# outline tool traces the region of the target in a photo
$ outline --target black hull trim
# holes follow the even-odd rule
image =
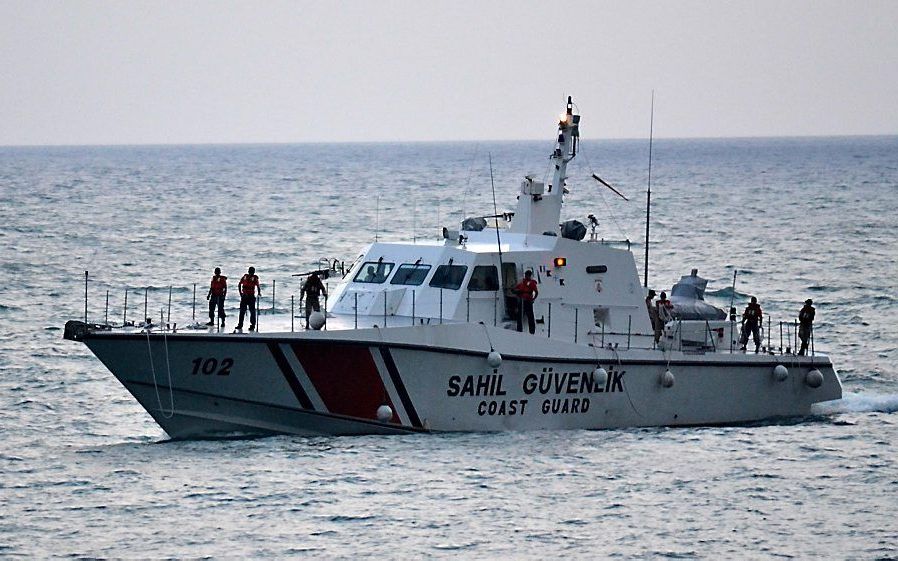
[[[314,410],[313,404],[297,378],[295,373],[286,358],[284,354],[276,342],[269,342],[268,347],[273,356],[278,367],[303,409],[308,410]]]
[[[414,427],[422,428],[422,424],[412,401],[403,383],[399,374],[398,369],[388,347],[383,346],[379,349],[392,381],[399,395],[401,401],[408,415],[409,420]]]
[[[254,408],[260,408],[282,419],[279,423],[284,428],[274,428],[263,426],[251,419],[238,422],[232,418],[219,424],[228,428],[221,430],[205,429],[196,434],[189,431],[185,437],[182,430],[169,430],[170,420],[161,412],[141,404],[172,438],[194,438],[232,432],[239,426],[242,431],[266,434],[332,434],[336,435],[365,434],[409,434],[430,432],[422,428],[380,422],[372,420],[263,402],[186,389],[171,388],[176,395],[189,396],[202,400],[208,400],[218,405],[232,404]],[[174,416],[182,418],[192,417],[197,419],[214,420],[215,415],[200,413],[178,407],[177,396],[174,402]],[[122,380],[123,385],[141,401],[134,389],[155,390],[156,384],[132,380]],[[314,428],[326,425],[338,425],[345,429],[329,430]],[[158,389],[166,391],[170,390],[167,385],[159,384]],[[308,424],[292,422],[296,420],[308,420]]]

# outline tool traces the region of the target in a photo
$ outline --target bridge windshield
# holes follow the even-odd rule
[[[432,287],[456,290],[461,286],[468,267],[461,265],[440,265],[437,268],[429,284]]]
[[[394,263],[380,262],[365,262],[360,268],[353,280],[360,283],[372,283],[379,284],[384,283],[395,265]]]
[[[423,264],[401,264],[396,273],[391,280],[389,284],[400,285],[405,285],[418,286],[422,284],[430,270],[432,266]]]

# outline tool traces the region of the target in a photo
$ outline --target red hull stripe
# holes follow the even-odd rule
[[[293,344],[292,348],[329,412],[364,419],[376,419],[377,408],[386,403],[393,411],[393,416],[390,422],[400,423],[395,407],[390,399],[368,347],[333,344],[307,345]]]

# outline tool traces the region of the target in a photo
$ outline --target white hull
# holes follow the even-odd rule
[[[655,350],[617,351],[541,338],[484,325],[457,324],[340,331],[267,334],[165,334],[90,332],[82,339],[173,439],[241,433],[285,433],[305,435],[387,434],[426,431],[486,431],[706,425],[754,422],[772,418],[808,415],[813,403],[841,398],[841,384],[828,358],[715,353],[693,354]],[[823,384],[813,389],[804,379],[813,368],[823,373]],[[491,346],[503,356],[499,367],[491,368],[486,358]],[[377,408],[388,404],[394,416],[385,422],[377,420]],[[596,385],[593,373],[598,365],[609,372],[604,385]],[[659,380],[668,368],[676,379],[672,387],[664,387]],[[777,380],[772,371],[780,363],[789,369],[785,380]]]

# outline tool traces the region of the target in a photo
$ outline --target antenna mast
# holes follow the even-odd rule
[[[651,189],[652,150],[653,138],[653,117],[654,95],[654,90],[652,90],[651,105],[650,130],[649,158],[648,171],[647,203],[646,206],[646,223],[645,246],[644,269],[644,287],[648,287],[648,274],[649,252],[650,228]]]
[[[495,190],[491,157],[491,153],[488,153],[491,185],[494,211],[498,253],[500,268],[500,279],[501,285],[500,290],[504,290],[504,268],[502,259],[501,242],[499,230]]]

